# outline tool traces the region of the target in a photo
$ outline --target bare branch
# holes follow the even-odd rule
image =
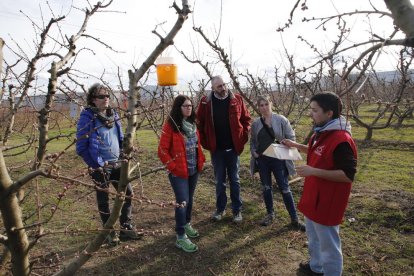
[[[210,47],[218,54],[219,58],[223,63],[229,75],[232,80],[234,86],[237,91],[250,106],[253,110],[255,110],[257,114],[260,114],[256,106],[242,90],[239,82],[236,75],[234,74],[233,69],[230,63],[229,57],[222,47],[221,47],[215,42],[210,41],[210,40],[204,33],[201,28],[202,27],[193,27],[193,29],[201,35],[201,36]]]
[[[124,53],[126,52],[116,50],[111,46],[108,44],[104,42],[98,38],[95,37],[87,34],[82,34],[83,37],[90,38],[94,40],[100,44],[101,44],[106,47],[106,48],[111,50],[116,53]]]
[[[10,187],[3,192],[0,198],[0,200],[4,200],[7,197],[16,192],[22,187],[33,179],[39,176],[45,176],[47,175],[44,171],[40,170],[35,170],[37,171],[32,171],[18,180],[14,182],[13,183]]]

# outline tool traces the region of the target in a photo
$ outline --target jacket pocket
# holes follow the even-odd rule
[[[239,105],[235,103],[236,104],[231,104],[230,107],[229,113],[232,114],[238,115],[239,118],[241,113],[241,109],[240,105]]]
[[[173,173],[175,171],[176,167],[176,163],[173,161],[171,161],[167,163],[166,167],[169,172]]]

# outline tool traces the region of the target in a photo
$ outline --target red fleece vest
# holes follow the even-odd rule
[[[336,182],[324,179],[314,176],[305,177],[305,182],[303,192],[299,203],[298,208],[306,217],[320,224],[330,226],[338,225],[342,222],[344,213],[348,202],[352,183]],[[307,161],[308,165],[314,167],[327,170],[335,170],[333,159],[333,152],[340,143],[347,142],[351,147],[354,153],[355,158],[357,158],[357,151],[356,146],[349,133],[343,130],[337,130],[324,132],[320,135],[316,143],[311,146],[314,136],[310,139]]]

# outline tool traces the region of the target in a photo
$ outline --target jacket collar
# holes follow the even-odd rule
[[[212,99],[213,93],[215,92],[211,91],[207,94],[206,100],[208,101],[206,102],[210,102]],[[231,100],[235,98],[235,97],[234,93],[229,90],[228,91],[228,95],[230,99]]]

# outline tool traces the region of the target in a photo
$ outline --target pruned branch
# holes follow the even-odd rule
[[[201,35],[201,36],[205,41],[218,55],[220,60],[224,65],[229,75],[232,80],[234,86],[237,91],[250,106],[253,110],[255,110],[257,114],[260,114],[256,106],[242,90],[239,82],[236,75],[233,70],[232,66],[231,66],[228,54],[226,53],[222,47],[220,47],[216,41],[212,42],[204,33],[201,28],[202,27],[193,27],[194,30]]]

